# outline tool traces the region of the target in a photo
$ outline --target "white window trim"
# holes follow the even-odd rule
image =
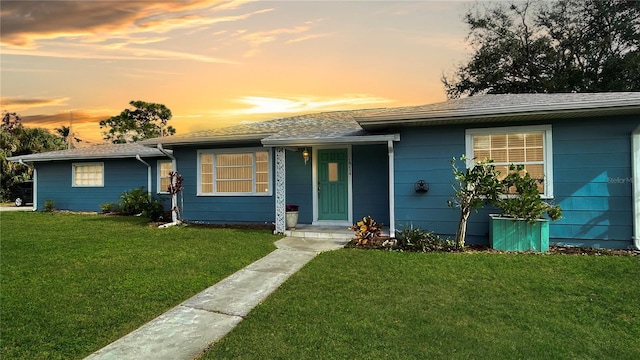
[[[271,148],[255,147],[250,148],[233,148],[197,150],[197,196],[273,196],[273,165],[272,152]],[[213,168],[214,174],[214,188],[215,186],[215,168],[216,170],[215,157],[216,154],[241,154],[243,153],[250,153],[254,154],[253,172],[253,186],[254,192],[221,192],[203,193],[201,190],[202,186],[202,173],[201,154],[212,154],[214,159]],[[255,152],[268,152],[268,180],[269,192],[255,192],[256,173],[255,164]]]
[[[72,187],[104,187],[105,181],[104,182],[105,172],[104,163],[102,162],[81,162],[79,163],[72,163],[72,172],[71,183]],[[81,166],[95,166],[98,165],[102,167],[102,173],[101,184],[99,185],[79,185],[75,183],[75,179],[76,167]]]
[[[169,194],[168,189],[162,189],[161,186],[161,179],[162,175],[161,170],[161,163],[171,163],[171,166],[172,170],[170,171],[175,171],[175,165],[173,160],[168,160],[162,159],[164,160],[157,160],[157,165],[156,163],[157,169],[157,193],[160,194]]]
[[[540,194],[543,199],[554,199],[553,186],[553,159],[552,136],[552,127],[549,123],[544,125],[522,126],[500,127],[466,129],[465,136],[465,152],[470,160],[467,166],[473,166],[473,137],[477,135],[484,135],[505,134],[516,133],[539,132],[543,132],[543,152],[545,179],[544,184],[545,187],[544,194]]]

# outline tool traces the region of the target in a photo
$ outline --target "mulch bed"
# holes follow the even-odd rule
[[[558,255],[570,255],[593,256],[640,256],[640,250],[624,249],[607,249],[587,247],[556,246],[550,246],[548,252],[543,254]],[[465,251],[466,252],[500,253],[504,253],[506,252],[492,249],[485,245],[469,245]],[[537,252],[523,252],[526,253],[541,254]]]

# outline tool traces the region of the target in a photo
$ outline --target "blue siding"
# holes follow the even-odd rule
[[[388,156],[386,144],[379,144],[375,145],[370,145],[352,146],[353,211],[354,221],[368,215],[372,216],[378,223],[382,223],[385,229],[388,229],[389,221],[389,195]]]
[[[299,204],[299,215],[298,222],[301,224],[311,224],[313,220],[313,199],[312,172],[313,168],[312,161],[308,161],[305,165],[302,155],[303,148],[298,148],[296,152],[288,150],[285,152],[286,160],[286,202],[289,204]],[[312,148],[307,148],[310,152]]]
[[[638,119],[628,116],[611,118],[564,119],[552,122],[554,181],[554,202],[563,208],[563,219],[550,223],[550,236],[553,243],[614,248],[631,247],[632,225],[631,159],[630,134],[638,125]],[[406,128],[401,129],[401,141],[397,143],[395,151],[396,183],[396,228],[410,225],[422,227],[453,238],[457,227],[459,211],[447,208],[446,202],[453,194],[451,184],[453,180],[449,160],[465,153],[465,128],[461,126],[444,126],[440,127]],[[488,214],[496,211],[491,209],[484,209],[471,215],[468,228],[468,243],[488,243]],[[430,183],[430,191],[425,194],[416,194],[413,190],[413,183],[419,179],[424,179]],[[524,124],[500,124],[495,126],[536,125],[532,122]]]
[[[401,141],[395,144],[395,208],[396,222],[395,227],[399,229],[412,226],[430,230],[440,234],[452,236],[456,231],[459,212],[448,207],[447,201],[453,193],[451,185],[452,178],[450,164],[450,159],[455,156],[459,156],[464,153],[464,142],[465,130],[461,127],[413,128],[401,128],[400,137]],[[429,183],[429,191],[425,193],[415,193],[414,184],[419,180],[424,180]],[[469,230],[469,240],[477,233],[470,231],[476,228],[474,221],[478,221],[479,216],[473,214],[470,219]],[[485,231],[488,232],[488,224]]]
[[[627,247],[631,245],[632,229],[631,149],[630,137],[632,131],[637,127],[639,120],[630,116],[625,117],[583,119],[559,122],[553,125],[554,177],[554,188],[555,202],[563,208],[564,219],[551,223],[550,237],[558,242],[584,246]]]
[[[184,199],[183,216],[185,220],[193,222],[238,224],[245,223],[270,224],[275,221],[275,189],[272,196],[197,196],[197,152],[199,148],[191,147],[174,148],[178,170],[184,179]],[[367,145],[363,146],[353,146],[352,151],[353,162],[354,218],[370,215],[380,222],[388,225],[389,219],[388,192],[388,158],[385,145]],[[299,205],[299,223],[310,224],[313,220],[313,190],[312,179],[313,167],[311,162],[305,164],[301,154],[304,148],[300,148],[295,151],[289,150],[285,151],[286,161],[286,203]],[[275,187],[275,166],[272,166],[272,173]],[[272,156],[275,164],[275,152]]]
[[[147,167],[135,159],[116,159],[112,160],[92,161],[86,162],[104,162],[104,187],[72,187],[72,163],[83,163],[79,161],[65,161],[36,163],[38,182],[37,188],[38,194],[38,199],[37,209],[43,210],[45,200],[53,200],[57,210],[85,211],[100,211],[100,204],[110,202],[117,203],[120,195],[124,192],[136,188],[142,187],[146,189],[147,185]],[[152,178],[156,177],[155,159],[145,159],[152,167]]]
[[[204,150],[212,148],[208,147],[197,148],[193,147],[174,148],[174,155],[177,160],[177,170],[183,177],[183,206],[182,211],[183,219],[190,222],[198,222],[216,224],[241,224],[246,223],[271,225],[275,220],[274,209],[275,205],[274,196],[197,196],[197,189],[198,184],[197,175],[197,151],[200,149]],[[272,164],[274,156],[272,152]],[[274,176],[272,166],[272,177]]]

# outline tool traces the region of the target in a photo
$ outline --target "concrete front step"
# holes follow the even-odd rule
[[[301,237],[287,236],[275,242],[277,249],[318,253],[343,248],[350,239],[339,238]]]
[[[316,239],[319,238],[326,239],[330,239],[351,240],[354,236],[354,232],[346,227],[348,226],[317,226],[304,224],[292,229],[285,230],[285,235],[290,237]]]

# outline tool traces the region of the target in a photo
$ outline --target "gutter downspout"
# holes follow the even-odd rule
[[[151,195],[152,179],[152,169],[150,164],[149,164],[140,157],[140,155],[136,155],[136,159],[142,163],[147,166],[148,174],[148,180],[147,187],[148,191],[147,191],[149,195]]]
[[[31,166],[23,161],[24,160],[20,159],[17,161],[22,165],[33,169],[33,202],[32,209],[33,211],[37,211],[37,199],[38,195],[37,186],[37,170],[35,166]]]
[[[390,238],[395,238],[395,196],[394,165],[394,151],[393,140],[388,140],[388,152],[389,190],[389,223],[389,234]]]
[[[638,126],[632,134],[632,151],[631,155],[632,167],[632,190],[633,212],[633,242],[636,250],[640,250],[640,126]]]
[[[157,146],[158,150],[159,150],[174,162],[174,166],[175,164],[176,158],[171,154],[164,149],[161,143],[158,143]]]
[[[171,210],[172,222],[168,224],[161,225],[162,229],[163,228],[180,224],[177,213],[178,209],[178,204],[177,194],[172,194],[171,202]],[[167,157],[172,160],[172,169],[177,172],[176,158],[171,154],[164,149],[161,143],[158,143],[157,146],[158,150],[162,152]],[[183,203],[182,205],[183,211],[184,211]]]

